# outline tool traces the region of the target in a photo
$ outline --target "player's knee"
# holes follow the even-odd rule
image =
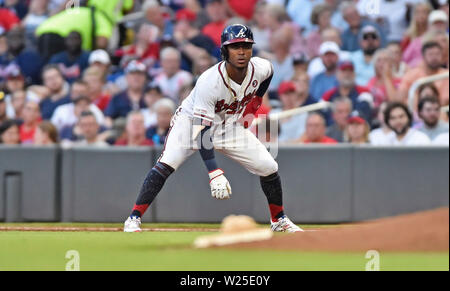
[[[266,177],[278,172],[278,164],[275,160],[271,159],[273,160],[261,161],[257,168],[259,173],[258,174],[259,176]]]

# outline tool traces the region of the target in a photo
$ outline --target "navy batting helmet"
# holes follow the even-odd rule
[[[240,24],[234,24],[226,27],[223,31],[221,37],[221,48],[222,58],[227,61],[228,57],[228,52],[226,48],[227,45],[235,43],[244,42],[250,43],[254,44],[253,34],[251,30],[248,26]]]

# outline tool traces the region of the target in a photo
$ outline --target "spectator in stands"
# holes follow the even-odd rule
[[[319,50],[320,57],[322,62],[326,69],[324,73],[320,73],[313,78],[311,84],[311,94],[314,99],[318,101],[321,100],[324,93],[333,88],[337,86],[338,82],[336,77],[337,67],[339,61],[339,57],[340,49],[336,43],[327,41],[321,44]]]
[[[68,36],[70,32],[77,31],[81,34],[83,50],[89,51],[95,49],[107,49],[109,39],[113,33],[114,23],[108,19],[106,15],[102,11],[98,10],[93,11],[88,7],[76,7],[76,13],[71,9],[65,9],[59,13],[52,16],[42,23],[36,30],[36,34],[38,38],[38,45],[40,54],[46,60],[50,58],[53,54],[58,53],[64,50],[64,38]],[[95,39],[92,35],[92,15],[94,15],[96,21],[95,30]]]
[[[42,60],[40,55],[26,47],[25,40],[24,30],[18,27],[9,31],[7,35],[8,51],[7,53],[0,56],[0,63],[4,66],[14,63],[19,66],[21,71],[25,77],[28,83],[36,84],[40,82],[40,74],[43,64]]]
[[[173,36],[173,32],[174,26],[171,20],[165,18],[165,14],[164,7],[156,0],[145,0],[145,1],[142,7],[142,11],[144,11],[147,19],[150,23],[158,28],[159,35],[157,40],[166,39],[171,39]]]
[[[265,12],[262,17],[265,19],[266,25],[270,32],[269,39],[271,46],[275,42],[281,37],[283,42],[289,44],[288,51],[290,54],[303,53],[307,54],[306,41],[303,35],[300,27],[290,19],[285,9],[282,5],[276,4],[270,4],[265,7]],[[272,49],[273,52],[273,46]]]
[[[339,30],[333,27],[325,29],[322,33],[322,37],[323,43],[328,42],[332,42],[336,44],[340,47],[342,46],[342,43]],[[323,63],[322,59],[320,56],[311,60],[308,67],[308,73],[311,78],[314,78],[318,74],[322,73],[326,71],[326,67]],[[338,58],[340,61],[349,60],[351,59],[351,53],[347,51],[339,50]]]
[[[22,25],[24,26],[27,46],[28,46],[34,49],[37,48],[37,40],[35,34],[36,29],[41,24],[48,19],[49,15],[48,6],[48,0],[34,0],[30,2],[30,4],[28,13],[22,21]]]
[[[426,83],[422,85],[417,89],[419,101],[425,98],[429,97],[434,98],[438,98],[439,100],[439,92],[436,86],[432,83]]]
[[[303,88],[302,92],[297,92],[298,89],[295,83],[291,81],[282,82],[279,88],[278,93],[282,106],[281,110],[272,110],[272,112],[284,111],[289,110],[300,107],[304,101],[305,95],[308,96],[308,90]],[[279,142],[289,142],[297,140],[303,135],[305,131],[306,119],[306,114],[299,114],[291,117],[279,120],[280,126]],[[306,79],[306,88],[308,88],[308,79],[305,73]],[[302,95],[302,100],[300,99],[300,95]],[[305,87],[304,83],[302,86]]]
[[[413,11],[412,19],[403,39],[401,45],[402,51],[405,51],[410,44],[419,39],[427,32],[428,28],[428,19],[429,15],[432,10],[432,6],[426,2],[420,2],[415,5]]]
[[[194,12],[187,9],[181,9],[176,14],[176,22],[174,30],[174,38],[177,44],[178,49],[182,55],[182,68],[188,71],[192,71],[194,64],[198,62],[200,57],[202,57],[205,53],[218,59],[220,58],[220,51],[216,46],[214,42],[210,37],[203,35],[199,29],[193,25],[197,17]]]
[[[386,47],[389,59],[390,59],[390,63],[392,63],[393,73],[393,77],[401,79],[409,68],[407,64],[402,60],[402,56],[401,44],[397,42],[390,42]]]
[[[342,14],[345,20],[349,24],[349,28],[344,31],[341,36],[342,40],[342,45],[341,50],[353,52],[361,49],[360,45],[361,43],[360,41],[361,31],[365,26],[370,25],[375,27],[378,32],[378,35],[381,39],[381,45],[385,44],[384,43],[384,36],[382,33],[380,28],[375,24],[367,20],[363,20],[357,8],[355,3],[351,1],[344,1],[340,7]]]
[[[441,67],[445,69],[449,69],[449,37],[448,32],[444,31],[433,31],[435,32],[426,33],[428,34],[424,36],[424,43],[432,41],[438,42],[441,47],[443,52],[443,56],[441,64]]]
[[[8,51],[8,46],[7,41],[6,32],[1,30],[1,27],[0,30],[0,56],[4,54]],[[2,68],[1,63],[0,65],[0,71]]]
[[[265,6],[268,4],[264,1],[259,1],[256,5],[254,13],[253,18],[250,24],[250,27],[253,33],[255,43],[253,47],[257,50],[267,51],[270,50],[270,44],[269,42],[270,32],[267,27],[266,20],[260,15],[263,15],[265,11]]]
[[[348,120],[348,125],[347,125],[345,137],[346,137],[346,142],[351,144],[358,145],[365,144],[369,143],[369,138],[370,128],[368,124],[364,119],[365,118],[360,117],[358,113],[351,115]]]
[[[442,60],[442,49],[437,42],[428,42],[423,45],[422,52],[424,63],[420,66],[410,70],[406,73],[399,87],[399,97],[403,102],[407,101],[409,89],[415,81],[423,77],[435,75],[448,72],[448,70],[441,68]],[[435,81],[434,83],[439,92],[440,97],[440,101],[442,105],[449,105],[449,83],[447,78],[443,80]]]
[[[395,102],[388,105],[385,112],[385,122],[391,129],[394,133],[389,136],[388,140],[388,144],[391,145],[415,146],[422,145],[430,145],[430,140],[427,135],[415,129],[411,128],[413,120],[412,114],[406,105],[402,103],[397,103]]]
[[[320,55],[319,48],[322,42],[322,32],[326,29],[331,27],[331,20],[332,10],[328,5],[324,4],[319,4],[314,7],[311,16],[311,23],[318,28],[310,33],[306,39],[307,45],[307,54],[309,58],[313,58]]]
[[[103,75],[106,76],[110,73],[109,72],[111,64],[111,60],[109,54],[104,50],[99,49],[94,51],[90,54],[88,62],[89,62],[89,67],[94,67],[100,70]]]
[[[366,86],[370,79],[375,76],[375,71],[373,62],[373,58],[377,50],[380,48],[381,44],[380,35],[378,31],[375,27],[371,25],[366,25],[361,31],[359,38],[360,50],[353,52],[351,58],[353,63],[355,67],[356,79],[356,83],[361,86]]]
[[[20,139],[22,144],[32,144],[33,142],[35,132],[38,125],[41,121],[41,116],[40,111],[39,104],[33,101],[28,101],[25,105],[23,112],[23,123],[19,126],[20,134]]]
[[[164,96],[162,93],[161,89],[157,86],[149,86],[146,90],[144,97],[144,101],[146,105],[146,108],[141,109],[141,113],[143,114],[144,118],[144,120],[145,128],[149,129],[148,128],[156,125],[157,121],[157,115],[156,111],[154,107],[155,103],[164,98]]]
[[[336,144],[337,141],[325,135],[326,133],[326,121],[324,117],[319,113],[311,113],[307,118],[305,133],[305,135],[298,141],[307,144],[311,143],[330,144]]]
[[[411,67],[415,67],[420,66],[421,62],[423,59],[422,48],[425,43],[424,38],[427,34],[432,33],[439,31],[447,32],[448,18],[447,14],[442,11],[436,10],[430,13],[428,17],[428,28],[426,32],[423,36],[417,38],[413,41],[409,45],[404,52],[403,56],[403,60]]]
[[[9,145],[18,145],[20,144],[20,140],[19,127],[16,121],[11,120],[7,120],[0,124],[0,144]]]
[[[84,70],[88,67],[89,53],[82,50],[82,37],[80,33],[76,31],[72,31],[65,39],[65,51],[59,53],[52,56],[48,64],[57,64],[63,74],[64,78],[70,83],[79,78],[80,78]]]
[[[352,103],[350,99],[346,98],[339,97],[334,100],[332,104],[332,112],[333,124],[328,127],[326,133],[327,136],[341,143],[344,142],[344,134],[347,127],[349,117],[352,111]]]
[[[154,25],[144,23],[140,27],[137,33],[134,43],[128,46],[121,48],[115,52],[115,57],[122,57],[122,62],[133,60],[137,60],[143,63],[149,68],[153,67],[159,59],[159,55],[160,45],[158,41],[159,29]]]
[[[105,121],[104,115],[100,109],[96,105],[92,103],[91,99],[87,96],[88,90],[88,85],[83,81],[77,79],[72,86],[70,95],[71,103],[65,104],[57,107],[51,119],[51,121],[56,127],[60,131],[64,128],[68,127],[72,127],[76,124],[79,119],[81,113],[85,111],[89,111],[93,113],[96,118],[99,125],[103,125]]]
[[[271,40],[271,47],[273,54],[270,59],[272,63],[274,72],[272,80],[269,86],[269,91],[271,95],[271,99],[275,99],[274,95],[283,81],[288,81],[293,77],[294,73],[293,62],[293,58],[290,52],[290,45],[292,42],[292,37],[289,35],[287,30],[284,30],[276,34],[272,35]]]
[[[109,146],[99,135],[100,127],[95,116],[92,112],[88,111],[83,111],[80,115],[79,119],[78,124],[81,134],[83,138],[81,141],[74,143],[74,145],[79,146],[105,147]]]
[[[422,124],[415,128],[427,135],[432,142],[438,135],[449,131],[449,123],[440,120],[441,111],[441,107],[438,98],[434,97],[425,97],[419,101],[418,110],[419,116],[422,120]]]
[[[373,96],[369,93],[367,88],[359,86],[355,84],[355,73],[353,63],[349,61],[344,61],[339,64],[338,67],[337,77],[338,81],[338,86],[328,91],[324,94],[322,99],[325,101],[332,102],[338,97],[343,97],[348,98],[352,101],[353,109],[359,112],[366,120],[370,121],[372,117]],[[328,125],[332,124],[331,116],[329,110],[326,113]]]
[[[155,145],[164,145],[167,136],[169,131],[171,119],[176,110],[176,106],[174,102],[167,98],[164,98],[157,101],[153,106],[157,116],[157,123],[146,131],[146,137],[150,140],[152,140]]]
[[[294,73],[293,78],[295,78],[302,75],[308,71],[309,61],[308,57],[303,53],[295,53],[297,54],[293,54],[292,59],[293,57],[293,65]]]
[[[162,72],[155,77],[154,81],[154,85],[158,85],[161,89],[164,95],[170,98],[178,104],[179,102],[179,98],[180,88],[185,85],[192,82],[193,78],[192,74],[180,69],[181,61],[181,56],[180,52],[176,49],[172,47],[167,47],[161,51],[161,60]]]
[[[146,133],[143,115],[138,111],[133,111],[128,114],[126,123],[126,127],[125,131],[124,136],[116,141],[115,146],[152,146],[154,145],[153,141],[146,138]]]
[[[54,65],[47,65],[43,70],[42,76],[44,85],[48,92],[48,95],[41,101],[40,106],[42,118],[45,120],[49,120],[52,116],[56,108],[60,105],[66,104],[71,102],[69,94],[70,88],[69,84],[65,80],[61,71],[58,66]]]
[[[3,8],[0,7],[0,31],[2,31],[6,32],[19,25],[20,23],[20,19],[11,11],[7,9]]]
[[[19,67],[15,64],[11,64],[6,68],[6,72],[5,76],[6,80],[5,85],[7,91],[11,94],[16,93],[14,92],[25,90],[26,82],[25,83],[25,78],[21,72]]]
[[[395,64],[390,56],[388,49],[381,49],[375,53],[373,60],[375,69],[375,76],[368,81],[367,87],[373,96],[374,98],[374,109],[378,109],[378,107],[384,102],[401,101],[397,99],[397,91],[399,84],[400,86],[401,79],[394,76],[394,72],[395,70],[394,66]]]
[[[289,1],[286,9],[289,15],[297,25],[301,28],[305,35],[307,35],[311,32],[313,28],[313,24],[311,22],[311,15],[314,7],[318,4],[322,2],[318,0],[298,0],[296,1]]]
[[[125,118],[129,112],[143,108],[145,108],[143,97],[144,90],[147,79],[146,70],[146,66],[138,61],[131,61],[127,66],[125,70],[126,78],[128,86],[127,90],[114,96],[110,101],[105,111],[106,121],[106,127],[112,127],[114,119],[121,118]]]
[[[2,91],[0,91],[0,125],[8,119],[7,117],[6,110],[6,101],[5,97],[6,97],[5,93]]]
[[[105,111],[110,101],[111,97],[109,93],[105,89],[106,82],[104,73],[99,67],[95,66],[87,68],[83,75],[83,80],[86,84],[88,88],[87,96],[91,99],[92,103],[96,105],[100,110]]]
[[[385,122],[385,112],[388,104],[389,103],[385,102],[380,105],[380,106],[378,110],[377,119],[378,125],[379,123],[379,128],[372,130],[370,134],[369,133],[369,138],[371,145],[378,146],[384,146],[389,145],[389,136],[393,133],[391,129],[389,128]]]
[[[23,120],[23,110],[25,106],[25,104],[27,100],[27,95],[26,91],[17,91],[11,94],[11,102],[9,111],[7,107],[7,113],[9,118],[19,120]]]
[[[228,18],[226,4],[223,0],[206,0],[206,9],[207,15],[210,21],[210,22],[202,28],[202,33],[212,39],[217,47],[221,47],[221,41],[220,37],[222,32],[226,25]]]
[[[47,121],[44,121],[40,123],[36,129],[34,137],[34,145],[39,146],[44,146],[58,144],[59,140],[58,132],[56,128],[51,122]]]
[[[445,132],[447,133],[443,133],[436,137],[432,142],[433,145],[438,146],[449,146],[449,138],[450,140],[449,132]]]

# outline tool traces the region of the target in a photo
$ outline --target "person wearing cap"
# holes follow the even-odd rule
[[[143,108],[145,108],[145,104],[143,100],[144,89],[147,81],[147,68],[143,63],[136,61],[132,61],[125,67],[125,76],[128,86],[126,90],[114,96],[110,101],[105,111],[106,121],[106,127],[112,127],[114,119],[121,118],[126,118],[129,112]]]
[[[25,39],[25,35],[23,29],[19,27],[10,30],[7,34],[7,41],[8,51],[2,55],[0,55],[0,66],[7,66],[11,64],[17,64],[20,68],[20,70],[24,76],[27,82],[33,84],[37,84],[41,82],[41,71],[44,64],[42,59],[40,55],[36,52],[26,46]],[[1,75],[0,80],[1,82]]]
[[[369,25],[362,28],[360,36],[359,35],[360,47],[362,49],[353,52],[351,58],[353,63],[355,67],[356,79],[356,83],[361,86],[366,86],[370,79],[375,76],[375,70],[373,60],[373,58],[376,52],[381,46],[381,39],[380,35],[378,31],[374,26]]]
[[[26,85],[25,78],[20,70],[20,69],[21,68],[14,64],[12,64],[5,69],[6,73],[5,77],[6,79],[5,86],[7,91],[11,94],[18,91],[24,90]]]
[[[192,71],[194,64],[198,62],[199,57],[203,56],[205,53],[218,59],[220,59],[220,51],[216,46],[213,40],[209,37],[203,34],[198,28],[194,26],[197,16],[194,12],[188,9],[182,9],[176,12],[176,22],[174,30],[174,39],[176,42],[178,48],[182,54],[182,63],[181,68],[187,71]]]
[[[337,77],[338,83],[337,87],[325,92],[322,98],[324,101],[333,102],[336,98],[341,97],[349,98],[351,101],[353,106],[353,110],[358,110],[365,119],[370,121],[372,117],[373,97],[370,93],[367,88],[357,85],[355,81],[355,69],[353,63],[350,61],[341,61],[338,66]],[[328,125],[332,125],[333,121],[331,117],[331,112],[327,109],[325,115],[326,116]]]
[[[157,75],[153,80],[153,84],[159,86],[165,96],[171,98],[175,103],[179,104],[179,95],[181,87],[192,82],[193,81],[193,77],[191,73],[187,71],[181,69],[181,53],[176,49],[172,47],[167,47],[162,50],[160,55],[161,61],[162,72]]]
[[[59,53],[52,56],[48,63],[51,64],[57,64],[62,72],[66,80],[71,84],[75,80],[81,77],[82,73],[89,65],[88,61],[89,59],[89,52],[82,50],[82,37],[80,33],[76,31],[72,31],[65,39],[65,51]]]
[[[324,93],[333,88],[337,86],[337,80],[336,75],[339,58],[340,50],[337,44],[330,41],[326,41],[320,45],[319,51],[320,57],[325,68],[325,72],[320,73],[313,78],[311,82],[311,87],[310,91],[313,98],[317,101],[321,100]]]
[[[98,50],[94,50],[89,56],[88,63],[90,67],[97,67],[102,70],[102,72],[105,76],[108,74],[111,63],[111,60],[109,55],[105,50],[99,49]]]
[[[20,24],[20,20],[16,15],[16,14],[8,9],[0,7],[0,29],[4,30],[6,32],[19,25]]]
[[[425,34],[417,38],[411,42],[405,50],[403,56],[403,60],[411,67],[415,67],[419,66],[422,60],[422,54],[421,50],[427,36],[436,32],[443,32],[448,34],[448,17],[446,13],[439,10],[435,10],[430,13],[428,17],[428,21],[427,30]]]
[[[443,51],[441,46],[435,41],[424,43],[422,50],[423,62],[418,66],[408,71],[403,77],[398,89],[398,98],[403,102],[407,102],[408,98],[409,90],[415,81],[421,78],[446,73],[448,73],[448,70],[442,68]],[[448,79],[444,79],[433,82],[439,92],[441,105],[449,105],[449,83]]]
[[[71,90],[70,98],[72,102],[64,105],[58,106],[52,116],[51,121],[56,127],[59,131],[66,127],[70,127],[74,126],[79,118],[81,112],[87,110],[91,111],[96,118],[99,125],[103,125],[105,121],[104,115],[100,109],[94,104],[88,96],[89,90],[88,84],[82,80],[78,80],[73,83]]]
[[[345,133],[346,142],[352,144],[356,145],[367,144],[369,143],[369,139],[370,127],[366,120],[360,116],[358,112],[354,112],[348,119],[347,125]]]
[[[305,53],[296,53],[292,56],[294,73],[293,78],[295,78],[298,76],[302,75],[307,72],[309,64],[309,59],[306,55]]]
[[[210,21],[209,23],[202,28],[202,33],[207,36],[214,41],[216,47],[221,47],[221,40],[220,36],[224,28],[226,27],[226,23],[228,19],[227,12],[227,8],[226,4],[224,0],[206,0],[206,9],[207,15]]]
[[[278,140],[281,142],[288,142],[296,140],[300,138],[304,132],[305,128],[306,120],[306,114],[300,114],[284,119],[280,120],[280,132]],[[275,113],[280,111],[284,111],[296,108],[302,106],[302,99],[301,101],[297,92],[297,87],[295,83],[291,81],[286,81],[281,83],[279,88],[278,93],[282,106],[282,108],[277,110],[277,109],[272,110],[271,112]]]
[[[345,1],[341,4],[340,9],[345,20],[349,24],[349,28],[343,31],[341,35],[342,40],[342,44],[341,49],[345,51],[355,52],[361,49],[360,44],[361,31],[364,27],[369,25],[375,27],[381,40],[381,45],[384,46],[385,42],[385,36],[380,27],[375,23],[368,20],[362,19],[362,18],[357,8],[357,4],[351,1]]]

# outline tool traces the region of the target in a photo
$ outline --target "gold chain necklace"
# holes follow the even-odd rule
[[[227,70],[226,63],[225,64],[225,71],[227,79],[228,90],[231,97],[234,101],[237,101],[237,98],[238,96],[234,96],[232,92],[232,90],[230,78]],[[244,82],[247,77],[248,71],[247,69],[246,75],[244,79]],[[242,85],[239,92],[239,96],[240,95],[242,89]]]

